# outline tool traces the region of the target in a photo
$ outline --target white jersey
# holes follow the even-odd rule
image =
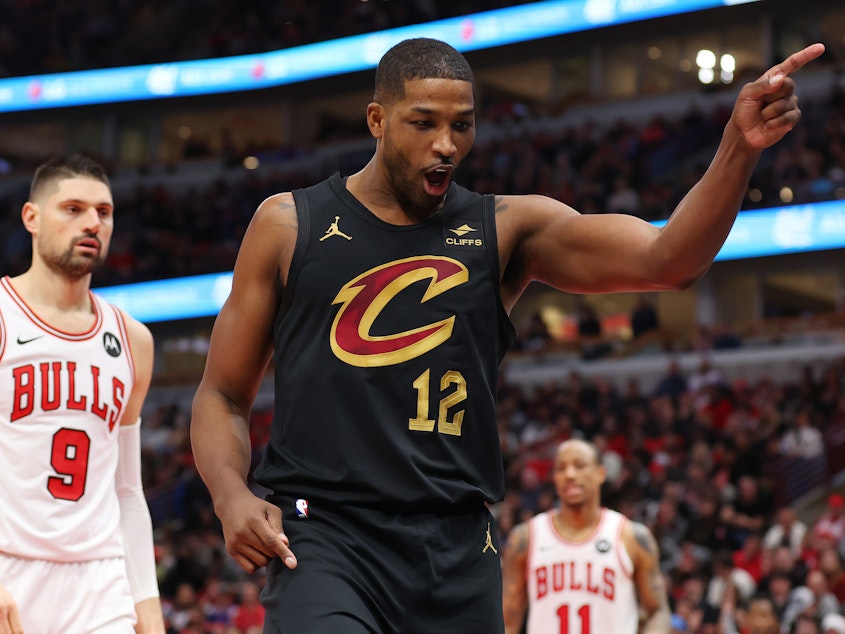
[[[14,290],[8,277],[0,278],[0,480],[0,552],[32,559],[69,562],[124,556],[120,526],[120,512],[115,484],[120,419],[135,382],[134,366],[123,315],[118,309],[91,294],[96,323],[84,333],[66,333],[51,326],[37,316]]]
[[[527,563],[528,595],[529,600],[527,634],[635,634],[638,630],[638,606],[633,578],[633,563],[621,539],[621,531],[628,518],[617,512],[603,507],[598,525],[591,535],[579,542],[568,541],[558,533],[553,522],[554,510],[539,514],[529,521],[529,549]]]

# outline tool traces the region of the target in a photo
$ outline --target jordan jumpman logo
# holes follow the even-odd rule
[[[335,216],[335,221],[329,226],[324,235],[318,240],[322,241],[326,239],[331,236],[335,235],[340,236],[348,240],[352,240],[352,237],[344,233],[338,228],[339,216]]]
[[[486,542],[484,547],[482,551],[483,553],[488,551],[488,549],[492,550],[494,554],[499,554],[496,548],[492,542],[492,538],[490,528],[490,524],[489,521],[487,525],[486,536]]]

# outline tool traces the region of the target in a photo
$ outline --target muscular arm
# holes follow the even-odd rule
[[[520,634],[526,614],[528,604],[526,570],[528,554],[529,538],[528,524],[522,523],[513,528],[508,539],[503,558],[503,610],[505,626],[505,634]]]
[[[635,522],[628,522],[623,529],[622,539],[634,565],[634,580],[639,606],[645,617],[639,629],[640,634],[666,634],[670,629],[671,614],[665,582],[659,566],[659,550],[653,535],[646,526]]]
[[[824,51],[822,44],[815,44],[791,56],[742,88],[716,154],[702,178],[681,201],[664,227],[659,228],[632,216],[612,214],[582,215],[560,202],[541,196],[508,196],[497,199],[497,228],[503,272],[503,301],[510,308],[530,280],[538,280],[563,290],[580,293],[679,289],[688,287],[706,273],[724,242],[736,217],[750,177],[762,150],[774,144],[796,125],[801,116],[790,75]]]
[[[280,302],[281,291],[296,239],[296,217],[292,195],[281,194],[269,198],[260,205],[244,237],[235,267],[232,289],[214,324],[204,374],[193,401],[191,425],[191,442],[197,468],[211,494],[216,512],[221,521],[228,551],[245,570],[251,572],[264,565],[274,556],[293,559],[281,530],[281,514],[278,508],[253,496],[247,485],[251,456],[249,429],[249,414],[271,357],[273,321]]]

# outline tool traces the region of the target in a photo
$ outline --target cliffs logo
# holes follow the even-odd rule
[[[444,241],[446,245],[450,247],[467,248],[476,248],[483,247],[483,241],[481,237],[482,232],[478,226],[473,226],[467,223],[463,223],[457,226],[446,226],[444,233]]]
[[[331,304],[342,304],[331,327],[330,344],[335,355],[344,362],[357,367],[377,367],[393,365],[415,358],[435,348],[450,338],[456,317],[449,315],[438,321],[403,331],[384,335],[373,335],[371,329],[387,306],[404,291],[416,283],[427,282],[427,287],[419,300],[420,304],[469,281],[469,272],[462,263],[451,258],[439,256],[418,256],[390,262],[366,271],[343,286]]]

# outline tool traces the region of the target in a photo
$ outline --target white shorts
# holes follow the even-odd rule
[[[24,631],[29,634],[134,634],[134,625],[137,619],[127,577],[124,558],[116,558],[74,563],[64,563],[20,558],[0,553],[0,583],[8,590],[18,606]]]

